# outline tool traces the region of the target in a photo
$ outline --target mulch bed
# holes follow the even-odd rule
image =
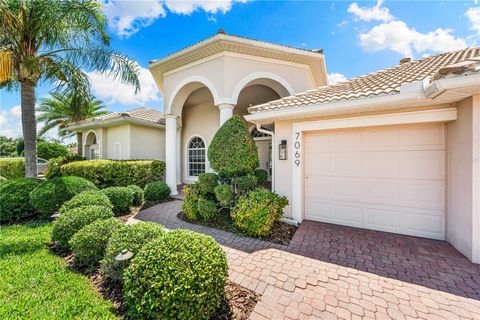
[[[293,237],[298,227],[281,221],[276,221],[273,226],[272,233],[269,237],[261,238],[260,239],[270,242],[279,244],[288,245]],[[242,235],[243,236],[249,236],[244,234],[237,228],[233,224],[232,220],[225,214],[220,215],[215,221],[193,221],[187,218],[183,212],[180,212],[177,216],[180,220],[188,222],[194,224],[201,225],[226,231]]]

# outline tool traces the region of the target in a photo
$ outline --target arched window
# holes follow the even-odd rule
[[[205,144],[202,138],[196,136],[191,139],[188,145],[188,175],[192,177],[199,176],[200,174],[205,172],[206,168],[206,151]]]

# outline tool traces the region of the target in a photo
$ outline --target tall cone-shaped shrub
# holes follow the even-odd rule
[[[222,127],[216,133],[208,149],[208,157],[211,167],[221,176],[232,178],[252,173],[259,165],[259,159],[256,145],[253,140],[247,127],[240,117],[235,115],[224,123]]]
[[[9,80],[11,80],[13,73],[13,62],[11,54],[9,51],[2,51],[4,52],[0,52],[0,84],[5,82]]]

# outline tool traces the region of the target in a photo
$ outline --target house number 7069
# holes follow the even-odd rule
[[[294,150],[295,148],[294,158],[295,158],[294,162],[297,168],[298,167],[299,167],[301,162],[300,160],[300,156],[301,156],[299,151],[301,146],[300,137],[300,132],[296,132],[295,135]]]

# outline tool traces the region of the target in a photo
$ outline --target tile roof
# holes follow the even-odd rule
[[[355,78],[333,85],[328,85],[256,106],[251,107],[248,109],[251,114],[256,113],[284,109],[288,109],[313,105],[384,95],[395,94],[400,92],[400,88],[402,84],[409,83],[422,80],[428,77],[435,80],[453,74],[459,74],[469,71],[480,71],[480,48],[469,48],[461,50],[434,55],[423,59],[406,62],[399,65]]]
[[[149,121],[161,124],[165,124],[165,119],[163,113],[155,109],[144,107],[146,108],[140,108],[127,111],[123,112],[113,112],[100,116],[94,118],[90,118],[76,123],[80,124],[97,121],[102,121],[114,119],[124,117],[128,117],[142,120]]]

